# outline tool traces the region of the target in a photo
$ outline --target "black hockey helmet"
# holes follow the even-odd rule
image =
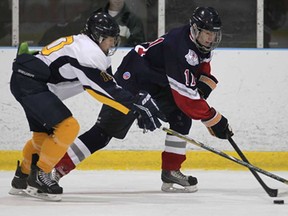
[[[108,55],[113,55],[117,48],[120,42],[120,37],[119,35],[120,31],[119,26],[115,20],[107,13],[103,12],[96,12],[98,13],[94,13],[88,18],[84,28],[82,32],[83,33],[89,36],[93,41],[99,45],[103,40],[109,36],[111,37],[115,37],[115,44],[114,49],[109,51]]]
[[[222,30],[221,32],[222,23],[218,13],[214,8],[210,7],[197,7],[194,11],[190,20],[190,22],[192,38],[199,50],[204,53],[210,52],[218,46],[222,38]],[[207,31],[215,32],[216,34],[215,40],[212,42],[211,46],[207,47],[200,44],[197,40],[197,38],[199,34],[202,29],[209,30]]]

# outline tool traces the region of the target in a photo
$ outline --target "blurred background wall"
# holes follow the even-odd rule
[[[288,4],[288,0],[188,0],[124,0],[131,13],[135,14],[142,22],[145,36],[145,40],[150,41],[155,40],[159,35],[159,28],[164,28],[164,32],[173,28],[188,23],[194,9],[198,6],[210,6],[214,7],[218,10],[223,22],[223,40],[219,47],[248,48],[253,48],[257,47],[257,21],[264,28],[264,39],[263,43],[265,48],[288,48],[288,23],[287,18]],[[109,0],[14,0],[1,0],[0,5],[0,46],[12,46],[12,5],[18,2],[19,8],[19,41],[30,41],[31,45],[37,46],[40,45],[41,39],[45,33],[52,31],[48,41],[52,41],[61,36],[67,36],[68,34],[77,33],[82,29],[88,16],[93,12],[106,5]],[[160,27],[158,20],[162,18],[158,12],[159,7],[164,9],[165,18]],[[258,20],[258,13],[263,10],[263,20]]]

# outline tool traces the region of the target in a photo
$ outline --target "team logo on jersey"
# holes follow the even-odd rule
[[[189,49],[188,53],[185,55],[186,60],[188,63],[189,64],[192,66],[194,66],[199,64],[198,56],[197,55],[193,50]]]
[[[114,78],[105,71],[101,71],[100,74],[100,75],[102,78],[104,82],[108,82],[108,81],[113,79]]]
[[[123,79],[126,80],[130,79],[131,75],[131,73],[127,71],[123,73]]]

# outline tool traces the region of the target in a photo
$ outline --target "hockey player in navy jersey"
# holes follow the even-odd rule
[[[214,108],[209,106],[206,100],[216,85],[218,81],[211,73],[210,62],[212,57],[211,52],[217,47],[221,40],[221,21],[218,13],[214,8],[208,7],[198,7],[194,11],[189,24],[172,30],[155,41],[138,45],[125,56],[114,77],[121,86],[136,95],[139,90],[147,90],[157,102],[160,109],[165,115],[169,123],[170,128],[182,134],[188,134],[192,123],[192,119],[202,121],[212,135],[222,139],[226,139],[233,135],[227,119]],[[91,129],[77,138],[71,146],[66,154],[56,166],[55,175],[58,180],[75,168],[75,166],[91,154],[106,146],[112,138],[124,139],[135,118],[133,115],[124,115],[118,111],[110,107],[103,105],[96,123]],[[180,171],[181,165],[186,160],[186,142],[174,136],[167,134],[165,141],[165,148],[162,154],[162,171],[161,178],[163,182],[161,190],[167,192],[195,192],[197,189],[197,178],[192,176],[186,176]],[[174,187],[174,183],[183,187]]]
[[[119,29],[118,25],[109,14],[103,12],[92,14],[81,34],[61,38],[44,47],[40,52],[33,55],[19,52],[13,64],[13,72],[10,85],[12,94],[22,106],[25,112],[30,128],[33,133],[32,137],[25,145],[23,152],[23,160],[20,165],[19,160],[15,176],[12,181],[12,188],[9,194],[16,194],[24,188],[29,195],[48,200],[60,200],[63,190],[56,181],[52,180],[49,173],[63,156],[78,135],[79,129],[79,124],[70,111],[61,100],[85,90],[96,99],[122,114],[135,116],[140,122],[139,126],[152,131],[161,126],[161,124],[156,116],[160,114],[159,110],[149,93],[142,91],[132,94],[119,86],[111,75],[111,56],[117,48],[119,40]],[[69,89],[68,93],[65,89]]]

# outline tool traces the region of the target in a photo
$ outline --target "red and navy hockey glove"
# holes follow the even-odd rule
[[[212,91],[213,90],[215,89],[218,82],[218,81],[214,76],[210,75],[204,75],[202,74],[197,81],[197,82],[196,86],[202,98],[206,100]]]
[[[217,137],[221,139],[228,139],[228,138],[233,136],[234,134],[229,124],[228,125],[228,120],[218,112],[216,112],[213,118],[212,118],[208,120],[202,120],[202,121],[207,128],[211,135]]]

